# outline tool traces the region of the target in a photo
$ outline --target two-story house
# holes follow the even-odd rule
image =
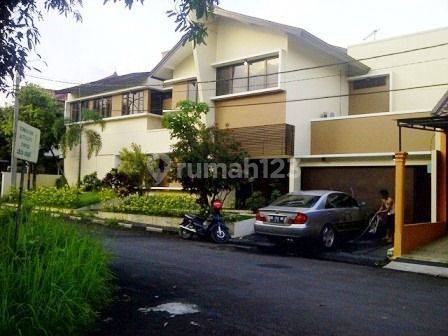
[[[263,191],[268,199],[270,190],[278,189],[282,192],[288,192],[289,158],[310,153],[310,120],[325,115],[347,115],[348,109],[349,77],[365,75],[369,71],[369,67],[349,56],[345,49],[328,44],[305,30],[216,8],[214,17],[207,22],[208,30],[207,44],[194,47],[191,43],[180,41],[169,51],[152,71],[152,75],[163,80],[166,87],[172,88],[173,107],[179,100],[188,98],[206,102],[210,108],[206,121],[208,125],[215,125],[221,129],[229,129],[253,163],[260,164],[259,171],[277,172],[284,173],[284,178],[265,178],[257,180],[250,189]],[[262,165],[259,159],[267,159]],[[312,97],[329,97],[316,99]]]
[[[151,72],[115,76],[69,89],[66,116],[76,121],[83,108],[93,108],[102,111],[107,125],[102,134],[103,147],[99,155],[89,160],[83,156],[82,175],[97,171],[100,177],[118,165],[119,150],[133,142],[140,144],[146,153],[169,153],[171,142],[168,131],[161,126],[161,114],[176,108],[176,102],[186,99],[208,103],[210,110],[204,122],[230,131],[254,164],[259,164],[260,178],[239,195],[242,199],[254,190],[261,190],[268,199],[273,188],[284,192],[301,189],[337,189],[349,192],[372,207],[376,207],[379,189],[386,188],[393,192],[394,181],[393,154],[398,148],[396,118],[426,116],[446,90],[448,81],[448,28],[441,29],[351,46],[347,49],[331,45],[302,29],[216,8],[214,16],[209,18],[207,44],[197,45],[181,40],[166,54]],[[409,220],[425,219],[435,211],[435,167],[437,139],[432,132],[414,133],[403,129],[403,150],[409,151],[407,198]],[[76,180],[77,154],[73,152],[65,159],[66,173],[71,184]],[[265,178],[264,171],[282,173],[285,177]]]
[[[386,188],[393,194],[395,181],[394,154],[399,148],[399,137],[396,119],[429,116],[431,111],[448,88],[448,28],[444,28],[350,46],[347,50],[349,55],[369,66],[370,70],[365,75],[347,77],[349,90],[348,107],[341,115],[328,115],[323,118],[311,119],[311,145],[309,153],[296,155],[292,162],[295,166],[295,175],[291,177],[291,189],[334,189],[348,192],[367,202],[373,208],[378,206],[379,190]],[[435,218],[437,199],[437,182],[436,176],[439,141],[434,132],[416,132],[409,129],[402,129],[402,150],[408,152],[406,175],[406,222],[424,222]]]
[[[102,115],[104,123],[104,129],[99,125],[86,124],[86,127],[93,129],[100,133],[102,138],[102,147],[98,155],[88,159],[87,154],[86,141],[82,141],[81,160],[81,177],[97,171],[99,178],[103,178],[112,168],[117,168],[119,164],[119,151],[125,147],[129,148],[132,142],[140,145],[145,153],[169,153],[171,141],[167,130],[162,128],[161,121],[163,110],[171,110],[171,90],[164,88],[161,81],[151,77],[149,72],[132,73],[119,76],[115,73],[103,79],[62,90],[57,92],[68,94],[65,109],[65,118],[70,122],[80,122],[83,111],[88,110],[95,110]],[[66,155],[64,164],[66,178],[70,184],[76,184],[78,173],[79,151],[76,147]]]

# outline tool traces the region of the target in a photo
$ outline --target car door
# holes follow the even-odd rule
[[[358,230],[362,228],[365,224],[364,222],[365,218],[364,217],[364,213],[361,209],[358,202],[353,198],[347,195],[348,197],[346,201],[346,207],[347,209],[350,213],[350,224],[348,228],[351,230]]]
[[[344,226],[347,220],[347,214],[344,207],[343,201],[344,201],[343,194],[339,193],[333,193],[328,195],[325,206],[327,217],[327,222],[331,223],[336,231],[344,231]]]
[[[343,201],[346,222],[345,225],[346,230],[357,230],[361,227],[362,223],[362,217],[361,210],[358,203],[354,198],[349,196],[350,195],[344,195],[346,196],[344,200]]]

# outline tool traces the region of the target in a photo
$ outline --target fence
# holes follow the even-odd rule
[[[54,186],[57,179],[61,175],[39,174],[36,177],[36,186]],[[11,172],[1,172],[1,188],[0,197],[6,196],[10,189],[11,185]],[[25,174],[24,179],[24,187],[26,190],[28,183],[28,176],[29,175]],[[18,173],[16,177],[16,182],[17,188],[20,184],[20,174]],[[32,181],[31,183],[32,176],[29,176],[30,180],[30,184],[32,185]]]

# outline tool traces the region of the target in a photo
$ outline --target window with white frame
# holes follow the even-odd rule
[[[258,90],[275,87],[278,87],[279,58],[277,56],[255,60],[247,62],[235,64],[218,68],[217,71],[217,81],[216,94],[217,96],[236,93]]]

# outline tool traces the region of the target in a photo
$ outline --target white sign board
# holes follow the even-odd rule
[[[37,162],[39,150],[40,142],[40,130],[29,125],[21,121],[18,121],[16,137],[15,142],[15,152],[16,158],[23,160],[28,161],[35,163]]]

